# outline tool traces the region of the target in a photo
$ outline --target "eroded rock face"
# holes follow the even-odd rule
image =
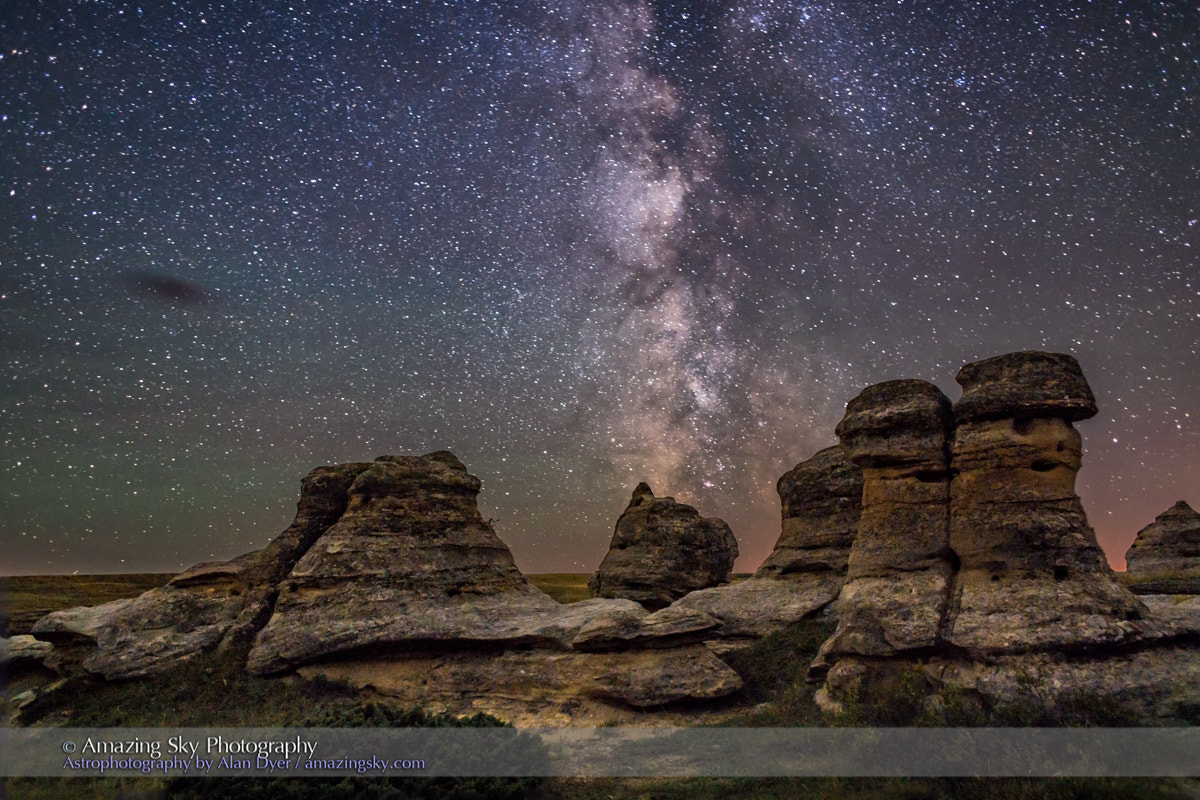
[[[32,666],[41,667],[54,671],[59,669],[59,657],[52,643],[39,640],[30,635],[15,635],[10,638],[0,637],[0,670],[7,673]]]
[[[956,379],[963,387],[963,398],[954,406],[957,423],[954,441],[950,512],[950,545],[960,561],[956,600],[948,642],[971,652],[998,653],[1089,647],[1122,641],[1136,634],[1128,622],[1145,616],[1145,608],[1115,581],[1073,487],[1080,464],[1081,438],[1070,423],[1096,413],[1092,394],[1075,359],[1065,354],[1022,352],[996,357],[962,367]]]
[[[1183,501],[1179,501],[1140,531],[1126,554],[1128,576],[1135,581],[1131,589],[1138,594],[1200,594],[1200,514]]]
[[[384,648],[409,641],[475,640],[501,642],[541,636],[537,625],[527,624],[528,612],[556,610],[558,604],[530,584],[518,570],[510,552],[479,513],[475,502],[481,483],[449,452],[418,456],[385,456],[357,474],[349,487],[344,512],[305,553],[282,581],[272,617],[255,639],[247,667],[255,673],[277,672],[314,659],[363,647]]]
[[[836,431],[849,460],[863,470],[862,511],[849,557],[847,579],[838,598],[838,629],[823,648],[812,669],[817,674],[844,655],[883,656],[936,646],[947,612],[954,566],[949,549],[949,481],[948,436],[952,422],[950,401],[930,382],[900,379],[868,387],[848,404],[846,414]]]
[[[432,710],[448,709],[456,713],[488,712],[521,725],[646,724],[645,709],[682,701],[709,700],[732,694],[742,687],[739,677],[701,644],[682,647],[597,653],[539,649],[502,651],[492,653],[461,651],[434,654],[416,650],[403,659],[366,659],[320,663],[299,668],[300,675],[311,678],[319,676],[354,687],[363,688]]]
[[[641,483],[635,489],[629,504],[617,522],[609,552],[589,582],[592,593],[598,597],[631,599],[651,609],[663,608],[691,591],[715,586],[728,581],[738,552],[737,543],[730,528],[719,518],[702,518],[695,508],[677,502],[671,497],[656,498],[647,484]]]
[[[522,670],[553,673],[561,667],[575,678],[557,677],[563,708],[572,707],[571,690],[637,707],[727,695],[742,685],[735,673],[696,644],[719,623],[700,611],[673,608],[654,615],[630,599],[595,599],[562,606],[531,585],[515,566],[511,553],[477,511],[476,498],[481,484],[452,453],[439,452],[421,456],[385,456],[371,462],[320,467],[304,479],[296,517],[291,526],[262,550],[229,561],[197,565],[141,597],[50,614],[35,624],[33,645],[63,660],[69,672],[81,669],[110,679],[142,676],[219,647],[248,652],[247,670],[268,675],[334,659],[354,673],[406,675],[420,670],[421,653],[439,652],[437,659],[461,660],[465,682],[446,691],[484,694],[522,683],[533,693],[541,691]],[[439,692],[422,684],[409,693],[435,695]]]
[[[840,446],[825,448],[785,473],[776,484],[781,502],[782,529],[775,548],[751,578],[734,584],[690,592],[670,607],[700,611],[720,622],[716,634],[721,640],[717,647],[735,647],[823,611],[836,598],[844,583],[849,553],[860,517],[862,488],[862,471],[846,459]]]
[[[1118,656],[1153,673],[1148,698],[1175,691],[1179,684],[1161,664],[1178,662],[1195,636],[1200,619],[1192,607],[1159,602],[1155,614],[1115,582],[1073,488],[1082,448],[1072,422],[1095,414],[1095,402],[1076,361],[1068,355],[1034,352],[1009,354],[965,366],[957,376],[964,395],[954,406],[953,431],[935,389],[910,380],[871,387],[850,403],[838,432],[851,459],[864,468],[864,511],[850,559],[848,580],[838,600],[839,628],[814,662],[812,675],[825,678],[822,703],[855,693],[856,687],[916,662],[913,656],[936,661],[950,681],[986,694],[1004,681],[992,677],[977,686],[967,680],[974,674],[1019,675],[1031,665],[1055,663],[1055,677],[1077,690],[1093,680],[1099,693],[1128,694],[1113,668]],[[940,423],[952,448],[948,462],[936,438]]]
[[[86,671],[111,679],[141,676],[174,666],[179,662],[216,648],[243,609],[247,588],[244,572],[245,566],[256,554],[249,554],[232,562],[196,565],[163,587],[151,590],[135,598],[119,600],[93,607],[79,607],[49,614],[34,625],[31,633],[37,638],[54,643],[67,664],[78,663]]]
[[[863,485],[862,470],[847,459],[841,445],[823,449],[782,476],[776,485],[781,502],[782,527],[775,548],[755,573],[755,577],[788,577],[796,574],[829,572],[844,575],[861,513]]]
[[[594,599],[562,606],[530,584],[517,568],[511,553],[479,513],[475,502],[481,483],[450,453],[436,453],[423,457],[383,457],[354,477],[341,518],[312,545],[283,581],[269,622],[256,637],[247,665],[251,673],[268,674],[296,668],[342,671],[349,677],[367,671],[382,681],[420,669],[421,653],[436,651],[440,655],[430,664],[447,685],[408,690],[433,696],[512,691],[519,683],[528,692],[548,692],[531,677],[544,674],[564,697],[576,690],[638,706],[712,697],[735,691],[741,680],[716,659],[695,662],[694,644],[718,623],[698,610],[665,610],[654,615],[630,599]],[[627,686],[614,677],[624,662],[633,669],[655,669]],[[653,690],[648,675],[678,672],[676,683]],[[313,666],[334,660],[349,667]]]
[[[179,662],[221,647],[235,648],[244,654],[250,639],[271,613],[280,574],[285,574],[316,538],[338,519],[346,505],[346,489],[355,475],[371,465],[367,462],[317,468],[302,480],[301,496],[293,524],[265,548],[228,561],[203,563],[189,568],[163,586],[133,598],[52,613],[38,621],[31,632],[40,639],[56,643],[66,662],[109,679],[136,677],[172,667]]]

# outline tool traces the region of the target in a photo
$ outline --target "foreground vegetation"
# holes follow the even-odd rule
[[[18,779],[6,780],[8,798],[222,797],[261,798],[440,798],[529,797],[542,800],[674,800],[758,798],[796,798],[864,800],[906,800],[954,798],[965,800],[1083,800],[1183,800],[1200,794],[1175,781],[1136,779],[879,779],[860,778],[688,779],[327,779]],[[462,719],[399,707],[325,682],[254,678],[216,655],[182,664],[173,672],[144,680],[116,683],[77,680],[35,702],[25,713],[25,723],[99,727],[246,727],[267,726],[330,727],[430,725],[501,725],[485,714]],[[841,718],[824,718],[813,700],[813,686],[803,679],[808,664],[833,627],[827,623],[804,621],[725,658],[746,682],[743,694],[720,724],[750,727],[842,725],[1126,725],[1133,720],[1125,711],[1081,696],[1049,708],[1039,700],[1036,676],[1031,676],[1026,691],[1005,704],[987,706],[959,694],[942,692],[931,701],[919,671],[902,672],[872,696],[853,698]],[[71,605],[111,600],[121,576],[70,576],[52,581],[60,586],[76,579]],[[586,592],[586,575],[532,575],[531,580],[560,601]],[[47,601],[14,594],[12,611],[30,613],[30,605]],[[143,591],[145,575],[126,586],[125,597]]]

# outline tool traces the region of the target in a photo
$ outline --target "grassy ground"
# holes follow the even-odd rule
[[[372,702],[331,684],[252,677],[214,656],[194,660],[155,678],[119,683],[77,681],[34,703],[28,723],[107,727],[205,726],[240,727],[283,725],[321,727],[402,724],[411,712]],[[740,798],[795,798],[865,800],[1035,800],[1182,800],[1200,797],[1194,781],[1189,788],[1171,780],[1119,779],[806,779],[704,779],[552,779],[524,786],[520,795],[542,800],[736,800]],[[804,621],[725,658],[746,682],[740,707],[722,724],[761,727],[830,725],[813,703],[813,687],[802,679],[808,664],[832,629],[829,624]],[[165,576],[134,576],[122,586],[121,576],[67,576],[50,579],[15,579],[22,591],[13,593],[13,612],[31,614],[48,605],[64,607],[133,595],[164,582]],[[13,798],[93,798],[194,796],[197,786],[145,779],[17,779],[6,780],[6,796]],[[911,724],[916,717],[912,687],[901,683],[884,694],[853,705],[850,717],[832,724]],[[282,783],[253,796],[274,797],[425,797],[435,784],[408,783],[406,788],[378,782],[350,788],[330,784],[327,791],[311,781],[295,791]],[[587,575],[552,574],[530,576],[534,583],[563,602],[585,598]],[[1079,724],[1079,720],[1049,720],[995,708],[987,716],[970,718],[971,724]],[[477,790],[461,786],[437,797],[481,797]],[[28,590],[39,585],[56,597],[50,602]],[[229,787],[232,796],[250,796],[244,787]],[[939,724],[937,719],[923,719],[923,724]]]
[[[8,618],[0,622],[0,636],[28,633],[34,622],[50,612],[78,606],[96,605],[118,599],[136,596],[150,589],[162,586],[173,577],[173,573],[141,573],[137,574],[109,575],[20,576],[0,578],[0,596],[8,595]],[[571,603],[592,597],[587,585],[590,573],[541,573],[526,576],[532,583],[560,603]],[[749,574],[734,574],[733,581],[745,579]]]
[[[49,612],[85,605],[96,605],[113,600],[136,596],[150,589],[161,586],[175,576],[171,573],[140,573],[138,574],[103,575],[21,576],[0,578],[0,586],[8,601],[8,616],[4,623],[6,630],[5,635],[28,633],[34,622]]]
[[[542,573],[526,575],[529,581],[556,600],[561,603],[572,603],[592,597],[587,585],[591,574],[565,573]]]

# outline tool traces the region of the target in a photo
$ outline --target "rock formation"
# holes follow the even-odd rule
[[[845,579],[848,558],[860,517],[863,486],[862,471],[847,460],[841,445],[823,449],[782,476],[776,484],[781,502],[782,530],[776,546],[752,578],[731,585],[691,592],[670,607],[699,610],[720,621],[718,647],[735,646],[825,610],[838,595]]]
[[[278,582],[314,541],[338,519],[345,507],[347,486],[370,462],[316,468],[301,481],[301,497],[294,522],[265,548],[225,562],[202,563],[191,567],[161,587],[134,598],[119,600],[93,607],[79,607],[49,614],[37,622],[31,632],[38,638],[56,644],[67,664],[78,662],[84,670],[110,679],[136,677],[171,667],[177,663],[221,646],[244,654],[252,637],[269,617],[278,591]]]
[[[654,615],[628,599],[593,600],[562,606],[530,584],[475,504],[481,483],[449,452],[419,456],[385,456],[371,462],[321,467],[304,479],[295,522],[264,549],[228,562],[198,565],[141,597],[50,614],[33,626],[37,638],[58,645],[68,669],[115,679],[141,676],[222,647],[230,657],[247,656],[246,669],[263,676],[295,670],[353,681],[366,677],[380,691],[415,700],[423,696],[477,698],[505,687],[574,706],[600,700],[638,707],[723,696],[740,688],[740,678],[699,643],[719,622],[697,610],[665,610]],[[439,684],[405,684],[424,669]],[[550,682],[541,686],[527,676],[541,674]]]
[[[635,489],[628,506],[617,521],[609,551],[588,585],[596,597],[631,599],[651,609],[662,608],[692,591],[715,586],[728,581],[738,552],[737,542],[727,523],[717,518],[702,518],[695,508],[677,502],[671,497],[656,498],[647,483],[640,483]]]
[[[843,577],[861,514],[863,485],[862,470],[846,459],[844,447],[837,445],[822,450],[784,474],[777,483],[777,491],[780,497],[782,521],[781,533],[773,550],[754,575],[760,578],[783,578],[801,573],[827,573]]]
[[[1076,361],[1068,355],[1024,351],[965,365],[957,377],[964,394],[955,406],[952,431],[941,392],[921,381],[897,381],[870,387],[851,402],[837,431],[848,454],[864,471],[863,513],[850,557],[848,579],[837,604],[839,629],[822,648],[811,674],[826,679],[817,699],[829,708],[902,664],[924,670],[931,684],[953,684],[982,696],[1001,700],[1010,685],[1035,672],[1048,674],[1047,694],[1095,691],[1135,703],[1147,717],[1170,716],[1198,701],[1192,643],[1200,629],[1200,606],[1155,603],[1154,612],[1118,585],[1101,552],[1074,489],[1082,442],[1071,423],[1095,414],[1095,401]]]
[[[1184,501],[1179,501],[1139,532],[1126,554],[1128,586],[1139,595],[1161,594],[1200,594],[1200,515]]]
[[[814,675],[842,655],[883,656],[935,647],[948,610],[954,565],[949,549],[949,482],[948,434],[951,426],[950,402],[935,385],[919,380],[896,380],[868,387],[848,404],[846,414],[836,430],[848,459],[863,470],[863,506],[849,558],[847,579],[838,600],[838,630],[823,648],[814,666]]]
[[[1125,639],[1133,632],[1127,621],[1145,616],[1143,606],[1115,581],[1073,488],[1080,464],[1081,438],[1071,423],[1097,413],[1092,393],[1074,357],[1062,354],[1027,352],[999,356],[964,366],[956,378],[964,393],[954,408],[956,418],[950,512],[950,545],[960,560],[956,607],[948,643],[970,651],[994,653],[1054,648],[1093,647]]]

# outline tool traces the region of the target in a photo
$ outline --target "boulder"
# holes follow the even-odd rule
[[[1073,487],[1081,456],[1081,438],[1071,422],[1095,414],[1093,395],[1074,357],[1063,354],[1022,351],[963,366],[956,379],[963,386],[963,397],[954,407],[957,422],[953,450],[954,477],[950,489],[950,545],[960,562],[948,642],[958,648],[981,654],[1105,647],[1139,637],[1139,627],[1128,623],[1146,616],[1146,608],[1115,581]]]
[[[0,637],[0,671],[11,673],[21,669],[32,667],[43,667],[52,671],[58,671],[60,665],[58,652],[51,643],[39,640],[30,635],[16,635],[9,638]]]
[[[946,617],[954,566],[949,547],[949,473],[948,443],[952,420],[950,402],[934,384],[919,380],[897,380],[870,386],[848,404],[845,416],[835,429],[849,460],[863,470],[862,510],[849,556],[847,577],[837,601],[838,629],[824,645],[812,668],[817,677],[841,656],[887,656],[936,646]]]
[[[1200,594],[1200,515],[1184,501],[1179,501],[1140,531],[1126,554],[1128,586],[1137,594]]]
[[[702,518],[695,508],[677,502],[671,497],[656,498],[647,484],[641,483],[635,488],[629,504],[617,522],[609,551],[588,584],[596,597],[632,599],[651,609],[662,608],[690,592],[728,582],[738,551],[737,543],[728,525],[720,519]]]

